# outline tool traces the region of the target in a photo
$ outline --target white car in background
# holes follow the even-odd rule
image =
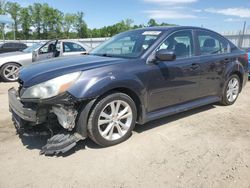
[[[22,51],[0,54],[0,75],[3,81],[8,82],[10,82],[17,81],[18,77],[19,68],[24,65],[26,65],[39,61],[57,57],[66,56],[84,55],[88,53],[91,49],[90,47],[80,42],[73,41],[69,40],[53,40],[43,44],[41,43],[37,43],[27,48]]]

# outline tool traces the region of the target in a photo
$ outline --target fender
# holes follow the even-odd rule
[[[128,74],[121,73],[114,75],[115,74],[110,74],[105,77],[101,79],[93,78],[83,82],[83,79],[81,82],[81,87],[76,87],[72,88],[69,92],[75,97],[79,100],[84,102],[86,101],[77,120],[76,126],[75,128],[76,132],[80,134],[82,137],[86,138],[87,136],[87,122],[89,114],[91,109],[95,103],[97,98],[101,96],[109,91],[119,88],[123,88],[128,89],[132,91],[136,94],[139,99],[141,104],[144,104],[144,102],[146,98],[145,93],[145,89],[141,81],[134,75]],[[145,97],[140,97],[140,96],[144,96]],[[78,85],[79,83],[75,84]]]
[[[110,72],[104,76],[101,75],[97,77],[89,77],[86,75],[87,79],[83,77],[78,80],[77,83],[75,83],[73,88],[70,88],[69,93],[79,100],[83,101],[85,100],[97,98],[102,95],[108,92],[117,88],[123,88],[128,89],[132,91],[140,98],[141,102],[145,102],[145,98],[146,89],[144,85],[140,79],[135,75],[124,72],[115,73]],[[144,96],[144,97],[140,97],[140,96]]]
[[[229,62],[226,66],[226,68],[223,74],[221,82],[222,88],[222,92],[225,86],[226,81],[232,74],[233,73],[237,73],[240,77],[242,84],[243,87],[245,84],[245,79],[246,75],[245,77],[246,72],[243,66],[239,61],[237,58],[236,60]]]

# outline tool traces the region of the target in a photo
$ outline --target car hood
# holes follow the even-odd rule
[[[22,83],[25,88],[35,85],[54,78],[63,75],[79,71],[83,71],[95,68],[124,62],[127,59],[109,57],[105,57],[88,55],[87,56],[63,57],[58,58],[51,60],[42,61],[37,63],[22,67],[19,74],[19,79]]]

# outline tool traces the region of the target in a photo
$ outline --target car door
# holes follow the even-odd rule
[[[199,89],[200,73],[199,58],[194,56],[195,53],[193,33],[192,30],[183,30],[174,33],[168,37],[156,50],[165,49],[170,50],[174,52],[176,56],[176,60],[172,61],[168,61],[156,62],[150,65],[150,70],[148,73],[148,88],[149,92],[148,97],[148,110],[151,111],[182,103],[198,98]]]
[[[52,40],[54,41],[50,41],[45,44],[37,51],[36,55],[33,55],[33,61],[39,61],[47,59],[54,58],[57,54],[56,46],[58,41],[59,40]]]
[[[221,85],[220,87],[223,71],[224,73],[225,66],[228,61],[230,61],[230,56],[227,55],[230,53],[230,46],[228,42],[220,36],[212,32],[204,30],[196,30],[196,37],[198,42],[197,47],[198,45],[198,52],[200,56],[201,73],[200,88],[201,96],[205,96],[218,95]]]
[[[63,45],[63,51],[62,55],[65,56],[69,56],[82,54],[86,54],[86,49],[84,47],[77,43],[73,42],[65,42],[64,40]]]

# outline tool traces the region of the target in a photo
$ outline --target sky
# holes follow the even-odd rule
[[[82,10],[85,14],[85,20],[89,28],[101,28],[101,27],[114,24],[124,19],[129,18],[134,20],[134,24],[146,24],[151,17],[158,22],[164,22],[187,26],[202,26],[219,32],[230,31],[235,31],[242,30],[244,22],[245,20],[249,29],[250,29],[250,0],[10,0],[13,2],[17,2],[23,6],[27,6],[36,2],[43,3],[47,3],[51,6],[65,13],[75,13]]]

